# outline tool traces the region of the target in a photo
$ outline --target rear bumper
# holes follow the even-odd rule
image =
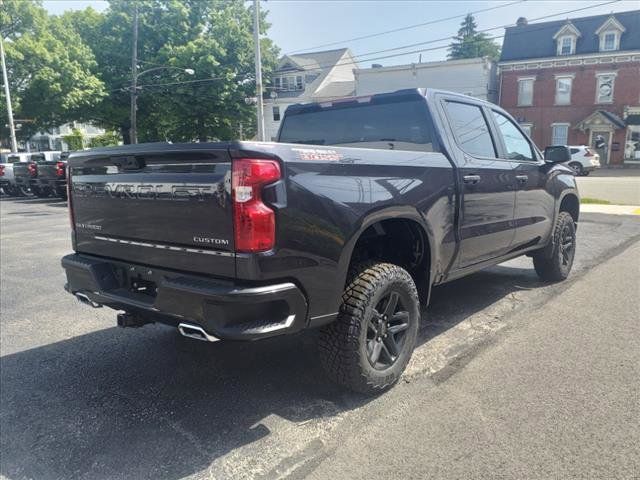
[[[199,326],[208,334],[225,340],[253,340],[277,335],[294,333],[307,327],[307,300],[298,287],[290,282],[265,285],[241,285],[237,283],[128,263],[82,254],[72,254],[62,258],[62,265],[66,272],[67,280],[66,290],[73,294],[79,293],[95,303],[134,314],[147,321],[164,323],[175,326],[185,322]],[[153,293],[137,293],[134,285],[152,285]]]

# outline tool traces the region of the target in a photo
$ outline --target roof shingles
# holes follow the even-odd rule
[[[553,37],[560,28],[567,23],[567,20],[556,21],[510,27],[506,29],[500,62],[513,61],[537,58],[557,57],[556,44]],[[620,51],[640,50],[640,10],[623,12],[572,19],[571,23],[582,33],[577,41],[575,55],[581,55],[599,53],[599,38],[596,32],[612,15],[627,29],[620,39]]]

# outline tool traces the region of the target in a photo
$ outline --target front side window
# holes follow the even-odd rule
[[[489,158],[496,158],[496,153],[487,122],[480,107],[468,104],[456,102],[446,102],[447,115],[450,121],[452,129],[462,150],[471,155]]]
[[[569,124],[557,124],[552,126],[552,145],[566,145],[568,141],[568,132]]]
[[[615,75],[598,75],[596,98],[597,103],[609,103],[613,102],[613,96]]]
[[[522,123],[524,124],[520,124],[521,129],[523,130],[528,137],[531,137],[532,134],[533,124],[529,123]]]
[[[530,78],[526,79],[518,79],[518,97],[517,102],[518,106],[529,106],[533,104],[533,88],[534,80]]]
[[[565,105],[570,104],[571,100],[572,81],[572,77],[560,77],[556,79],[556,90],[555,103],[558,105]]]
[[[494,118],[504,141],[506,150],[507,158],[511,160],[533,160],[534,158],[532,149],[530,143],[511,120],[499,112],[493,111]]]

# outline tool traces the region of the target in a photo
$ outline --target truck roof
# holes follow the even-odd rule
[[[491,103],[477,98],[455,92],[440,89],[428,88],[411,88],[398,90],[391,92],[341,98],[324,102],[317,102],[293,104],[288,107],[286,111],[286,115],[293,115],[305,112],[315,111],[322,108],[347,106],[359,103],[384,103],[396,101],[401,99],[408,100],[414,97],[428,98],[438,93],[472,99],[477,103],[491,104]]]

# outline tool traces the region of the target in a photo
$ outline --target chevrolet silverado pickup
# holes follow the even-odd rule
[[[66,199],[67,194],[66,181],[66,168],[69,152],[55,153],[51,159],[47,159],[40,161],[37,165],[37,176],[31,180],[31,190],[35,187],[36,191],[52,193],[59,197]]]
[[[569,275],[575,252],[579,199],[573,172],[561,164],[571,157],[567,147],[550,147],[543,155],[508,113],[493,104],[462,95],[434,90],[411,90],[288,107],[276,143],[247,142],[131,145],[73,153],[68,160],[69,202],[74,253],[61,259],[67,278],[66,290],[93,307],[107,306],[119,311],[119,326],[138,326],[155,321],[171,325],[184,336],[209,342],[253,340],[318,328],[318,359],[333,380],[350,389],[371,394],[388,388],[399,379],[415,348],[421,304],[428,304],[431,288],[518,256],[529,255],[538,274],[544,281],[561,281]]]
[[[30,154],[28,163],[15,164],[14,173],[15,181],[19,190],[24,194],[30,192],[38,197],[45,198],[56,192],[59,187],[53,179],[45,178],[39,178],[41,169],[51,164],[56,165],[60,157],[61,152],[38,152]]]

